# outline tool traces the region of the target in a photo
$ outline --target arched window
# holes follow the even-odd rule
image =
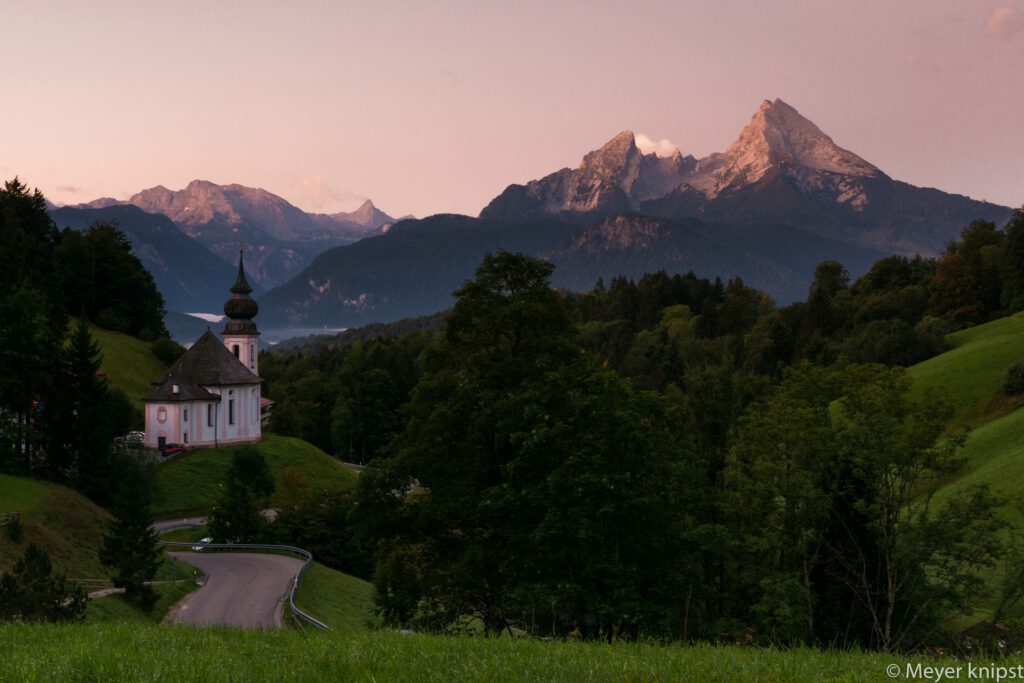
[[[167,419],[167,411],[166,407],[160,406],[157,411],[157,416],[158,422],[162,423],[166,423]]]

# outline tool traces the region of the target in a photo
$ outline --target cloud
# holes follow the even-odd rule
[[[320,175],[316,175],[311,178],[302,180],[301,183],[304,195],[310,207],[316,210],[335,209],[342,204],[347,204],[355,201],[362,202],[368,198],[352,192],[331,187]]]
[[[71,194],[75,195],[82,194],[87,191],[83,188],[71,185],[57,185],[54,189],[59,192],[66,194]]]
[[[646,154],[653,152],[660,157],[667,157],[673,155],[679,147],[668,139],[663,138],[659,140],[654,140],[645,134],[637,133],[634,136],[636,145],[640,151]]]
[[[1012,7],[999,7],[989,17],[986,23],[986,31],[991,35],[1000,40],[1010,40],[1018,34],[1024,33],[1024,13]]]
[[[462,82],[461,78],[453,71],[445,67],[441,67],[440,70],[441,74],[452,83],[459,86]]]

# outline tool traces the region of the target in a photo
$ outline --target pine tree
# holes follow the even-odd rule
[[[154,591],[146,582],[152,580],[161,562],[158,537],[152,526],[154,521],[150,508],[151,493],[145,474],[138,466],[128,467],[112,507],[113,518],[107,531],[104,535],[99,556],[104,565],[116,571],[112,578],[114,585],[125,588],[127,597],[147,611],[152,608],[156,598]]]
[[[114,478],[111,464],[113,431],[109,416],[110,395],[104,378],[99,375],[101,352],[84,322],[79,321],[72,330],[66,346],[61,352],[56,373],[57,382],[46,400],[43,416],[47,463],[51,478],[72,483],[87,495],[103,505],[112,500]]]
[[[275,488],[275,482],[262,454],[256,448],[246,447],[234,452],[222,496],[212,511],[209,520],[209,527],[212,537],[218,542],[241,543],[258,541],[263,534],[265,525],[261,512]]]

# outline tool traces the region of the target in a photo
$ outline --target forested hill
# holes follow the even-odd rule
[[[236,264],[230,264],[214,254],[204,245],[182,232],[170,219],[161,215],[148,213],[132,205],[115,205],[101,208],[64,207],[52,210],[50,214],[60,228],[68,227],[83,232],[95,223],[114,225],[124,233],[131,243],[133,252],[152,275],[169,309],[186,312],[218,311],[223,303],[224,296],[235,275]],[[264,290],[257,285],[254,296],[260,296]]]

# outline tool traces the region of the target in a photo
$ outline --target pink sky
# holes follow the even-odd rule
[[[20,177],[58,203],[75,203],[103,196],[125,197],[158,183],[177,190],[195,178],[267,188],[308,211],[351,210],[367,197],[390,214],[475,213],[504,188],[570,165],[623,129],[670,142],[697,156],[725,149],[764,99],[783,98],[844,146],[901,180],[1020,207],[1024,196],[1024,0],[865,0],[842,2],[815,0],[664,2],[330,2],[184,1],[163,3],[99,1],[89,3],[62,1],[10,4],[0,16],[0,132],[0,178]]]

